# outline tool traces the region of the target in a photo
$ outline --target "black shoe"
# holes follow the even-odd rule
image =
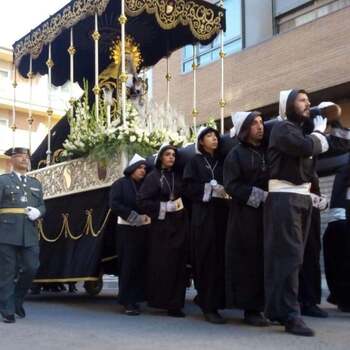
[[[216,311],[212,311],[214,312],[204,312],[204,316],[206,321],[215,324],[225,324],[227,321]]]
[[[332,294],[328,294],[330,295],[327,297],[327,302],[333,304],[333,305],[337,305],[338,304],[336,299]]]
[[[307,316],[319,318],[326,318],[328,317],[328,313],[320,308],[316,305],[311,305],[313,306],[302,306],[301,309],[301,314],[305,316]]]
[[[346,305],[340,304],[339,306],[338,304],[338,309],[342,312],[346,313],[350,313],[350,305]]]
[[[15,312],[15,313],[18,317],[19,318],[24,318],[26,317],[26,313],[24,308],[22,307],[24,306],[17,306]]]
[[[315,333],[311,328],[307,327],[303,320],[299,317],[295,318],[293,318],[286,321],[285,324],[285,331],[292,334],[302,336],[310,336],[310,337],[315,335]]]
[[[172,310],[168,310],[167,315],[173,317],[182,318],[186,316],[182,310],[180,309],[176,309]]]
[[[140,315],[140,311],[139,310],[134,304],[132,304],[124,306],[125,310],[124,311],[125,314],[129,316],[135,316]]]
[[[74,283],[69,283],[68,285],[68,289],[69,293],[75,293],[79,290],[76,288],[76,284]]]
[[[8,315],[10,314],[6,314],[1,312],[1,314],[3,318],[3,322],[6,323],[15,323],[16,321],[15,316],[14,314]]]
[[[244,314],[244,322],[249,325],[251,325],[257,327],[265,327],[269,326],[269,322],[268,321],[261,312],[257,311],[245,311]]]

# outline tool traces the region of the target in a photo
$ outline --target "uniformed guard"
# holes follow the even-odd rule
[[[20,318],[24,318],[26,314],[23,305],[24,298],[28,290],[31,286],[33,279],[39,266],[39,254],[38,233],[34,222],[45,213],[45,207],[43,199],[43,193],[41,183],[36,179],[26,175],[30,164],[30,159],[29,150],[25,148],[12,148],[4,153],[11,157],[12,172],[0,176],[0,311],[5,323],[15,323],[15,315]]]

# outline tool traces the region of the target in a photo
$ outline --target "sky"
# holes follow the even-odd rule
[[[0,47],[4,47],[11,48],[13,43],[28,33],[34,28],[65,5],[71,1],[69,0],[10,0],[1,2],[0,21]]]

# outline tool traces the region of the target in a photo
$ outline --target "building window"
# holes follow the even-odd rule
[[[0,80],[7,79],[11,78],[10,77],[10,73],[9,71],[4,69],[0,69]]]
[[[280,0],[275,0],[275,13],[276,29],[278,33],[286,32],[307,23],[322,17],[331,13],[342,9],[350,5],[350,0],[325,0],[303,1],[293,1],[300,3],[299,6],[289,7],[285,7],[283,12],[283,7],[278,6],[278,2],[283,2]],[[285,1],[288,2],[294,2],[292,1]]]
[[[224,50],[226,54],[230,54],[242,50],[242,20],[241,22],[242,14],[242,0],[225,0],[224,4],[226,11],[226,31],[224,34]],[[200,65],[204,65],[219,59],[220,45],[220,35],[213,42],[208,45],[197,44],[197,63]],[[192,71],[193,55],[193,46],[187,46],[183,49],[182,68],[182,72],[185,73]]]
[[[0,116],[0,127],[5,128],[9,127],[8,126],[8,119],[4,118],[1,118]]]

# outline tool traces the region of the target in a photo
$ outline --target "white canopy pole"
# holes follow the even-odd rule
[[[99,121],[99,95],[100,91],[98,79],[99,71],[99,44],[100,34],[98,30],[98,15],[99,14],[95,13],[95,22],[94,33],[93,31],[92,37],[94,41],[95,62],[95,85],[93,89],[93,91],[95,95],[95,110],[96,120]]]
[[[47,160],[46,164],[47,166],[51,164],[51,127],[52,117],[53,113],[51,96],[52,90],[52,69],[54,65],[54,63],[52,59],[51,47],[51,43],[49,43],[48,50],[48,59],[46,63],[48,68],[48,107],[47,111],[48,121],[48,146],[46,154],[47,154]]]

